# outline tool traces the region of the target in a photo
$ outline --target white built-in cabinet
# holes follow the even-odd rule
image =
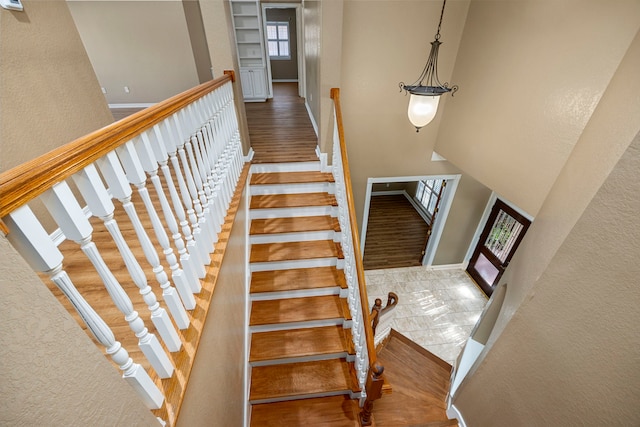
[[[231,0],[232,21],[236,38],[236,45],[240,70],[240,80],[245,101],[265,101],[268,96],[267,83],[266,56],[260,6],[257,0]]]

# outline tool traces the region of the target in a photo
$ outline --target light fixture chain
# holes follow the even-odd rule
[[[437,32],[434,39],[439,40],[440,36],[440,31],[443,18],[444,10],[445,10],[446,0],[443,1],[443,6],[441,12],[441,14],[437,31]]]

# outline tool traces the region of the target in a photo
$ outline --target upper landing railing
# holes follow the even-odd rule
[[[192,332],[201,327],[199,319],[194,327],[193,314],[208,266],[243,168],[243,158],[232,88],[233,73],[201,85],[74,141],[0,175],[0,226],[16,249],[36,271],[48,277],[70,304],[99,344],[122,371],[123,377],[137,392],[143,401],[163,423],[173,424],[177,417],[190,367],[179,366],[183,360],[192,360],[198,340]],[[90,300],[100,282],[109,294]],[[85,282],[93,285],[91,292],[78,285]],[[103,301],[110,296],[111,307]],[[116,316],[123,325],[114,324]],[[109,315],[117,309],[119,316]]]
[[[377,360],[369,306],[359,240],[349,165],[345,141],[339,89],[333,88],[330,93],[334,103],[334,122],[332,171],[336,184],[336,198],[338,202],[340,227],[343,231],[341,243],[345,260],[344,272],[348,287],[348,301],[353,320],[352,333],[356,350],[356,357],[355,364],[363,396],[361,402],[363,409],[360,415],[360,425],[372,425],[371,413],[373,405],[373,401],[380,398],[382,394],[383,380],[382,375],[384,368]]]

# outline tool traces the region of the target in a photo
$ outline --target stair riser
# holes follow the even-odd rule
[[[296,162],[288,163],[266,164],[252,164],[250,171],[251,174],[256,173],[285,172],[320,172],[320,161],[316,162]]]
[[[334,231],[330,230],[324,231],[312,231],[288,233],[265,234],[259,235],[258,234],[250,236],[250,244],[276,243],[322,240],[328,240],[339,241],[340,235]]]
[[[253,219],[280,218],[284,218],[300,216],[317,216],[328,215],[336,218],[338,214],[338,208],[334,206],[312,206],[310,207],[298,207],[276,208],[254,209],[250,209],[250,218]]]
[[[352,321],[348,321],[342,318],[333,318],[331,319],[325,319],[309,321],[283,323],[277,324],[255,325],[250,325],[250,332],[263,332],[285,330],[320,327],[327,326],[341,326],[346,329],[352,328]]]
[[[348,362],[350,357],[356,358],[350,355],[346,352],[341,352],[337,353],[321,354],[310,356],[297,357],[291,358],[275,359],[260,361],[249,362],[251,366],[266,366],[282,364],[293,363],[299,363],[303,362],[324,360],[337,359],[346,359]]]
[[[267,399],[250,400],[249,403],[252,404],[258,404],[279,402],[291,400],[298,400],[311,398],[324,397],[343,395],[347,395],[354,396],[355,394],[350,390],[343,390],[339,391],[330,392],[322,393],[316,393],[300,395],[283,396],[275,398]]]
[[[336,286],[336,287],[297,290],[293,291],[277,292],[255,293],[251,294],[251,301],[257,301],[272,300],[294,298],[308,297],[332,295],[343,296],[340,294],[345,293],[341,288]]]
[[[340,261],[344,264],[344,260],[339,260],[333,256],[329,258],[320,258],[304,260],[295,260],[271,262],[259,262],[250,264],[250,271],[253,272],[263,271],[284,270],[298,268],[323,267],[328,267],[335,266],[339,269],[341,264]]]
[[[319,183],[298,183],[276,184],[255,184],[251,185],[251,195],[265,195],[286,194],[309,193],[324,193],[335,194],[335,184],[318,182]]]

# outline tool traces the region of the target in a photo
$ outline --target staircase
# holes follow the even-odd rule
[[[251,299],[250,329],[251,343],[249,360],[251,372],[250,402],[252,426],[356,426],[359,412],[357,401],[359,390],[353,362],[355,353],[350,330],[351,320],[346,299],[346,282],[342,271],[343,259],[340,243],[332,174],[320,172],[319,162],[253,165],[250,181]]]

